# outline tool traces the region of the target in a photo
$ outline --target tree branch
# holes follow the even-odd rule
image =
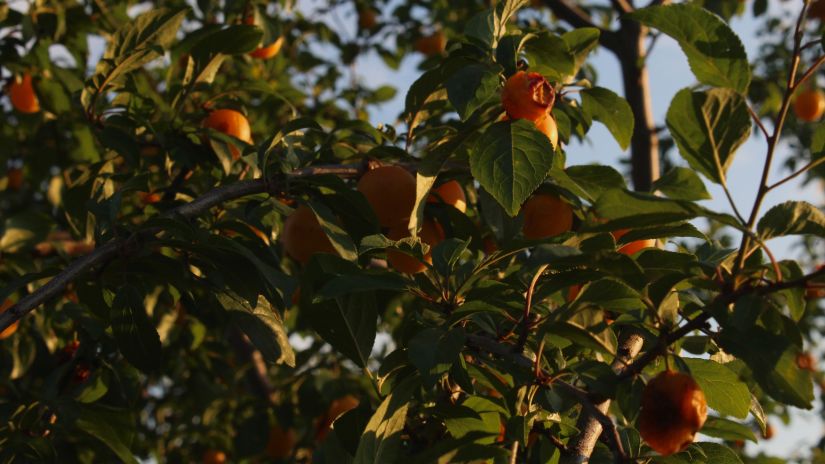
[[[22,298],[14,305],[0,315],[0,331],[4,330],[25,315],[49,300],[62,294],[67,285],[80,277],[93,267],[104,264],[117,257],[129,255],[137,249],[136,245],[148,240],[153,240],[162,229],[153,228],[136,231],[127,237],[113,240],[97,248],[93,252],[74,261],[44,285]],[[222,203],[246,196],[268,192],[280,186],[279,175],[267,180],[261,179],[242,181],[213,189],[189,203],[177,207],[164,213],[165,217],[180,217],[191,219]],[[303,168],[292,172],[286,178],[301,177],[324,174],[333,174],[345,177],[356,177],[364,171],[366,165],[334,165]]]

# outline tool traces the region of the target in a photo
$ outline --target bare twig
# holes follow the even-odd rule
[[[807,165],[797,171],[781,180],[767,187],[768,191],[772,190],[780,186],[822,164],[825,163],[825,157],[809,162]]]

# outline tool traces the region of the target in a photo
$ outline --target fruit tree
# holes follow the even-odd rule
[[[817,368],[825,311],[825,217],[821,198],[776,197],[801,180],[815,184],[825,179],[823,1],[711,0],[366,0],[122,1],[41,0],[0,3],[0,249],[0,463],[39,462],[585,463],[784,462],[797,457],[757,455],[746,443],[778,438],[797,410],[815,408],[825,377]],[[648,53],[660,39],[677,42],[695,82],[675,94],[662,121],[654,116],[651,82],[669,79],[671,70],[648,68]],[[745,155],[760,172],[747,187],[729,182],[734,157],[745,142],[760,147]],[[418,66],[412,86],[368,85],[363,78],[413,62]],[[576,152],[595,139],[593,126],[614,138],[599,165],[583,162]],[[733,25],[742,16],[760,25],[759,47],[749,56]],[[616,57],[622,86],[604,84],[595,58]],[[374,115],[389,102],[403,106],[393,121],[378,121]],[[733,192],[752,188],[749,204],[738,203]],[[803,454],[814,462],[825,457],[817,447]]]

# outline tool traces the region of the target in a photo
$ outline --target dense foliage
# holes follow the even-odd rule
[[[578,462],[583,455],[593,462],[774,462],[744,455],[742,443],[767,433],[771,416],[787,420],[791,408],[812,408],[820,376],[809,353],[823,323],[825,212],[798,197],[764,211],[761,202],[777,186],[800,176],[817,183],[825,173],[825,128],[816,91],[802,111],[796,93],[814,87],[825,55],[820,40],[825,3],[799,1],[793,17],[767,18],[767,1],[597,2],[502,0],[329,1],[299,8],[293,1],[101,1],[45,0],[21,5],[0,3],[0,72],[6,84],[0,119],[0,301],[0,462],[376,462]],[[645,68],[625,35],[665,34],[678,41],[698,83],[676,93],[660,132],[649,126],[628,91],[641,80],[616,90],[602,87],[588,57],[601,46],[622,58],[626,70]],[[754,205],[732,205],[731,213],[709,210],[706,181],[727,187],[727,170],[748,136],[765,142],[764,171]],[[612,166],[579,164],[565,148],[572,139],[586,140],[593,123],[603,124],[630,158],[635,189]],[[412,56],[421,56],[420,76],[409,89],[365,86],[350,69],[371,53],[393,69]],[[765,20],[764,46],[753,64],[727,21],[745,13]],[[371,125],[369,112],[401,92],[406,95],[397,124]],[[773,255],[770,239],[799,235],[807,257],[799,262]],[[783,166],[774,154],[781,140],[795,149]],[[660,177],[638,164],[646,157],[666,168]],[[651,79],[667,79],[668,70],[649,69]],[[662,159],[649,141],[662,136]]]

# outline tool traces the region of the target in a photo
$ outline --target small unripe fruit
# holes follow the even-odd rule
[[[668,370],[659,374],[648,383],[643,392],[639,420],[639,433],[652,449],[665,456],[682,451],[693,442],[696,434],[702,427],[707,417],[707,405],[704,393],[692,377],[686,374]]]
[[[548,81],[540,73],[519,71],[507,80],[502,91],[501,99],[504,109],[511,119],[526,119],[536,122],[546,117],[553,105],[555,98],[555,91]]]

